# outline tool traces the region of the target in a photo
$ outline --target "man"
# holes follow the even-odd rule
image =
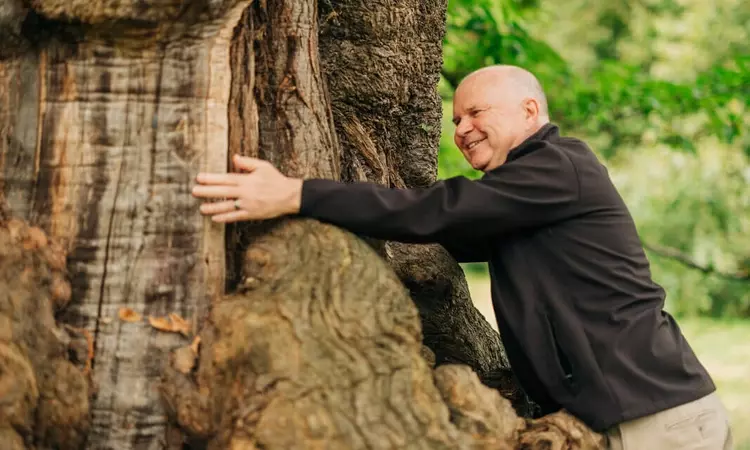
[[[371,237],[412,242],[437,242],[445,246],[459,261],[488,261],[492,280],[492,298],[500,332],[512,366],[526,391],[547,413],[564,408],[596,430],[607,434],[611,449],[726,449],[732,447],[727,417],[711,379],[690,348],[672,317],[662,310],[665,293],[653,280],[632,218],[602,164],[581,140],[560,136],[557,127],[549,122],[545,96],[534,75],[514,66],[492,66],[471,74],[463,80],[454,95],[455,143],[471,166],[485,173],[480,181],[457,177],[440,181],[425,189],[391,189],[368,183],[345,184],[328,180],[302,180],[285,177],[265,161],[235,157],[235,163],[245,174],[199,174],[195,197],[231,199],[202,205],[200,210],[220,223],[296,214],[316,218]]]

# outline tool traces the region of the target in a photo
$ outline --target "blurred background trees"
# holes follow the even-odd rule
[[[456,84],[468,73],[487,64],[517,64],[537,74],[548,96],[553,122],[560,125],[562,133],[584,138],[601,157],[632,211],[649,254],[655,278],[668,292],[667,308],[677,316],[750,317],[750,133],[743,125],[750,112],[750,3],[737,0],[719,0],[711,3],[698,0],[627,0],[622,2],[517,0],[449,0],[443,72],[440,88],[445,105],[439,169],[440,179],[459,174],[477,177],[454,147],[451,99]],[[466,266],[469,270],[483,272],[484,266]]]

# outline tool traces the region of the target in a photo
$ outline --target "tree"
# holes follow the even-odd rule
[[[0,298],[0,318],[12,332],[0,341],[0,368],[25,367],[25,371],[0,370],[0,388],[26,386],[8,408],[0,409],[0,434],[18,448],[138,448],[305,448],[323,444],[348,448],[492,448],[556,440],[574,448],[595,448],[598,437],[565,413],[526,423],[491,386],[502,391],[524,415],[530,407],[512,379],[498,336],[472,306],[460,268],[441,247],[366,241],[319,222],[289,219],[224,228],[201,217],[189,192],[197,171],[227,171],[230,152],[265,157],[289,175],[374,181],[396,187],[426,185],[435,180],[441,104],[435,88],[440,74],[445,5],[443,1],[368,1],[234,0],[143,2],[132,0],[111,1],[1,0],[0,33],[8,44],[0,52],[0,189],[10,209],[0,228],[3,240],[2,292],[18,292]],[[60,283],[60,255],[66,255],[70,284]],[[52,319],[52,312],[60,297],[71,300]],[[27,311],[39,311],[44,319],[33,324]]]

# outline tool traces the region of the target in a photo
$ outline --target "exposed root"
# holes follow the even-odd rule
[[[19,220],[0,216],[0,447],[14,449],[41,449],[78,450],[83,443],[89,427],[89,386],[85,374],[67,360],[67,336],[55,323],[52,310],[62,308],[70,299],[70,287],[64,277],[65,255],[60,246],[50,241],[42,230]],[[93,357],[93,342],[90,335],[83,330],[75,330],[86,335],[89,345],[89,355]],[[90,372],[90,360],[84,369]]]
[[[597,450],[605,448],[606,441],[604,436],[594,432],[578,419],[563,410],[528,422],[528,426],[521,434],[518,444],[518,448],[524,450]]]

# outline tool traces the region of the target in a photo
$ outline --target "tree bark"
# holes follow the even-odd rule
[[[65,422],[10,418],[0,410],[0,428],[24,448],[53,448],[63,435],[74,449],[89,428],[85,449],[217,448],[514,448],[535,425],[545,430],[529,449],[562,442],[559,448],[586,448],[588,433],[574,435],[582,443],[567,445],[566,429],[519,419],[506,400],[480,382],[500,388],[522,411],[526,402],[514,385],[498,337],[472,305],[460,269],[441,247],[364,241],[316,221],[285,219],[223,228],[201,217],[190,191],[197,171],[227,171],[229,151],[270,159],[288,175],[374,181],[396,187],[427,185],[434,181],[441,106],[436,91],[445,8],[444,1],[318,2],[314,0],[239,0],[163,1],[152,7],[140,1],[36,0],[29,11],[20,2],[0,0],[0,35],[14,36],[18,44],[0,53],[0,188],[14,216],[33,224],[66,252],[72,290],[72,302],[58,316],[60,328],[48,316],[37,330],[11,315],[16,342],[45,342],[50,332],[61,337],[84,375],[91,376],[92,396],[88,404],[80,398],[75,411],[91,410]],[[50,378],[42,368],[66,362],[58,344],[47,359],[25,352],[13,357],[30,368],[27,385]],[[43,308],[60,295],[56,289],[35,304],[23,299],[26,308]],[[434,375],[424,358],[423,343],[431,349],[438,367]],[[29,386],[28,408],[46,411]],[[12,287],[17,263],[0,272]],[[11,359],[0,355],[0,367]]]
[[[145,318],[176,313],[195,322],[206,314],[211,300],[224,292],[225,249],[223,228],[201,217],[190,191],[197,171],[226,171],[229,133],[228,109],[231,84],[230,47],[233,30],[248,2],[195,2],[190,8],[176,7],[184,2],[164,2],[150,9],[141,2],[71,2],[35,1],[38,9],[27,14],[22,25],[29,43],[0,63],[0,184],[14,215],[44,229],[69,252],[68,261],[74,300],[60,318],[66,323],[91,333],[95,347],[92,364],[95,395],[91,403],[92,426],[87,448],[107,449],[162,448],[167,422],[155,385],[170,350],[186,342],[182,335],[154,330],[146,320],[134,323],[117,320],[119,309],[127,307]],[[67,23],[72,17],[84,23]]]

